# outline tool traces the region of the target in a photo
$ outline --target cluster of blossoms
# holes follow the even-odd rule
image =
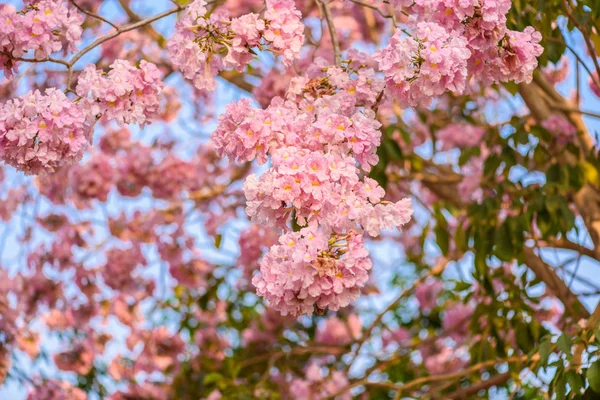
[[[0,68],[8,78],[17,72],[18,59],[23,57],[29,52],[33,52],[33,57],[38,60],[42,60],[48,57],[53,53],[63,49],[64,43],[68,43],[68,50],[73,51],[82,34],[81,26],[84,20],[83,16],[70,6],[70,2],[59,0],[40,0],[31,4],[19,13],[11,6],[7,4],[0,4],[0,61]]]
[[[542,36],[529,26],[522,32],[508,30],[506,26],[506,15],[512,3],[508,0],[433,0],[417,0],[409,6],[414,17],[408,21],[411,32],[397,30],[385,48],[374,53],[374,58],[378,61],[380,70],[385,74],[388,92],[404,107],[421,105],[426,107],[434,98],[447,91],[459,94],[465,92],[467,79],[470,75],[483,84],[511,81],[519,82],[531,80],[533,71],[537,65],[537,58],[543,50],[539,43]]]
[[[485,133],[485,128],[471,124],[461,123],[453,123],[448,125],[439,131],[436,136],[437,140],[441,143],[441,150],[444,151],[450,150],[456,148],[465,148],[479,146]]]
[[[347,320],[343,320],[337,317],[331,317],[325,320],[318,328],[315,337],[316,342],[329,345],[347,345],[360,338],[362,328],[362,324],[358,316],[353,313],[348,316]]]
[[[415,289],[415,296],[419,304],[419,307],[422,312],[427,312],[434,308],[437,303],[438,297],[443,290],[444,286],[442,282],[438,280],[431,279],[426,281]]]
[[[304,40],[304,29],[299,11],[297,11],[293,0],[266,0],[266,10],[262,16],[252,13],[235,18],[230,17],[228,11],[220,9],[208,14],[205,0],[195,0],[186,10],[176,25],[175,33],[168,43],[170,59],[186,78],[192,80],[196,88],[203,90],[215,90],[215,78],[221,70],[234,68],[241,72],[252,60],[255,53],[254,48],[261,49],[266,46],[275,54],[280,54],[285,64],[290,65],[293,60],[299,56]]]
[[[102,116],[111,121],[115,121],[120,124],[139,124],[143,125],[149,122],[159,114],[161,95],[164,85],[161,80],[161,73],[154,64],[142,60],[138,69],[129,62],[124,60],[117,60],[110,66],[111,70],[107,73],[96,69],[94,65],[88,65],[79,77],[76,92],[82,98],[81,103],[86,110],[88,119],[91,123]]]
[[[348,381],[344,373],[340,371],[332,371],[329,376],[325,376],[320,366],[313,362],[306,368],[305,379],[296,378],[291,383],[289,389],[290,397],[300,400],[311,400],[327,398],[337,393],[344,388],[348,386]],[[336,396],[336,399],[345,400],[351,400],[352,394],[348,391]]]
[[[49,380],[40,382],[33,387],[28,395],[27,400],[46,400],[50,399],[59,400],[84,400],[87,398],[87,394],[82,390],[65,381]]]
[[[433,22],[419,22],[410,36],[403,36],[403,31],[398,31],[394,34],[385,48],[375,53],[374,57],[379,63],[380,70],[385,74],[388,93],[398,99],[401,107],[428,105],[427,101],[448,91],[460,93],[464,91],[467,77],[467,62],[471,54],[467,47],[467,40],[463,37],[454,35],[443,27]]]
[[[266,228],[253,224],[241,233],[239,239],[240,255],[237,260],[236,265],[243,270],[243,277],[242,284],[251,282],[253,273],[259,269],[259,261],[265,251],[273,245],[277,243],[278,237],[272,229]]]
[[[147,263],[139,247],[135,246],[128,249],[120,249],[116,248],[108,250],[106,254],[107,260],[102,272],[106,285],[115,290],[130,292],[138,288],[138,280],[133,275],[138,265]]]
[[[283,315],[312,314],[313,310],[321,311],[329,309],[334,311],[347,306],[359,296],[361,287],[367,282],[371,265],[368,252],[364,247],[363,236],[354,231],[342,236],[327,236],[310,228],[305,228],[297,232],[290,232],[280,237],[279,244],[272,247],[261,263],[261,274],[254,277],[253,282],[259,295],[264,297],[272,307],[281,311]]]
[[[114,170],[108,157],[101,153],[93,155],[91,159],[84,164],[74,167],[71,172],[71,184],[72,190],[77,199],[84,203],[90,200],[95,199],[106,202],[108,195],[112,188],[114,183]]]
[[[395,203],[384,201],[385,191],[371,178],[362,178],[356,163],[366,172],[378,161],[376,150],[380,142],[380,125],[373,110],[383,89],[383,82],[375,76],[365,55],[354,51],[352,60],[346,61],[343,67],[330,67],[320,58],[308,70],[306,76],[294,78],[288,90],[287,99],[275,98],[266,110],[255,110],[246,99],[230,105],[219,119],[219,125],[212,138],[217,154],[243,161],[257,160],[263,164],[271,155],[271,166],[260,178],[253,174],[248,176],[244,188],[247,204],[246,212],[254,223],[287,229],[290,217],[303,228],[300,232],[288,233],[280,238],[280,245],[273,246],[261,263],[260,275],[253,278],[258,293],[271,305],[285,314],[312,313],[314,308],[336,310],[347,305],[359,296],[360,289],[366,282],[371,264],[363,244],[363,232],[375,237],[384,229],[400,226],[408,222],[412,214],[411,200],[403,199]]]
[[[43,94],[39,91],[31,92],[0,105],[0,158],[6,163],[28,174],[35,174],[52,172],[59,166],[78,162],[81,158],[89,140],[90,128],[86,121],[84,113],[78,105],[70,101],[63,92],[50,87]]]
[[[554,114],[542,122],[541,126],[550,132],[554,137],[557,144],[561,146],[565,146],[575,140],[577,132],[576,128],[568,121],[563,116]]]

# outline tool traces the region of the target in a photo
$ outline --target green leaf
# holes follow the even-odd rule
[[[600,393],[600,359],[591,365],[588,369],[586,373],[586,377],[588,381],[590,386],[596,393]]]
[[[449,250],[450,236],[447,230],[439,225],[435,225],[434,232],[436,236],[436,241],[443,255],[447,255]]]
[[[577,372],[573,370],[569,370],[566,374],[566,379],[568,384],[569,384],[571,391],[571,393],[577,393],[579,394],[584,385],[584,383],[582,379],[582,376],[577,373]]]
[[[545,367],[547,365],[548,359],[552,349],[552,344],[549,338],[545,338],[540,344],[539,346],[540,364]]]
[[[557,345],[558,349],[562,351],[568,357],[572,356],[571,355],[571,349],[572,345],[571,338],[565,333],[564,333],[558,338]]]
[[[494,237],[495,250],[495,254],[500,260],[504,261],[508,261],[512,260],[514,252],[509,227],[507,222],[504,222],[496,231]]]
[[[214,372],[212,373],[210,373],[205,376],[203,382],[204,385],[210,385],[215,383],[223,379],[223,377],[221,374]]]
[[[560,197],[556,195],[551,195],[553,196],[549,196],[546,200],[546,209],[552,214],[556,213],[556,211],[560,208],[561,200],[560,202]]]

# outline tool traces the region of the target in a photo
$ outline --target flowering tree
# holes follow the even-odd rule
[[[32,400],[77,399],[253,399],[548,398],[595,399],[600,397],[600,281],[596,278],[600,257],[600,159],[592,129],[596,114],[584,106],[600,95],[600,8],[595,0],[179,0],[170,1],[25,0],[0,4],[0,158],[4,165],[1,176],[0,217],[4,223],[0,244],[0,380],[7,394]]]

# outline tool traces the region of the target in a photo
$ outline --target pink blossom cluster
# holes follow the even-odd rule
[[[354,231],[342,236],[329,236],[309,228],[305,228],[300,231],[287,233],[279,238],[279,244],[272,247],[261,263],[261,274],[254,277],[253,282],[259,295],[265,298],[269,305],[278,310],[284,315],[312,314],[315,310],[337,310],[348,305],[359,296],[360,290],[367,282],[371,265],[368,252],[365,248],[363,236]]]
[[[542,69],[546,78],[551,84],[555,85],[564,81],[569,76],[570,70],[569,61],[567,56],[563,56],[557,63],[552,66],[550,65]]]
[[[42,60],[47,58],[53,53],[63,50],[74,51],[83,31],[81,26],[84,20],[83,16],[70,6],[70,2],[59,0],[41,0],[19,12],[7,3],[0,4],[0,61],[0,68],[8,78],[17,72],[18,59],[24,57],[31,51],[35,60]]]
[[[128,339],[128,346],[133,347],[139,343],[143,343],[143,349],[136,359],[135,364],[135,369],[149,373],[156,371],[165,371],[169,368],[175,367],[177,362],[177,356],[184,351],[185,344],[179,334],[172,334],[166,327],[162,326],[152,330],[146,331],[134,332]]]
[[[376,181],[370,178],[359,179],[358,171],[353,158],[332,153],[311,152],[310,150],[290,147],[275,151],[272,161],[272,168],[258,178],[254,174],[248,177],[244,186],[247,203],[246,212],[255,223],[277,226],[285,225],[293,210],[299,225],[318,225],[326,229],[340,232],[356,228],[358,223],[370,236],[378,236],[381,230],[403,225],[409,221],[412,211],[410,200],[406,199],[393,203],[382,200],[385,192]]]
[[[73,164],[80,160],[88,143],[90,135],[90,127],[86,123],[84,113],[79,105],[69,100],[63,92],[50,87],[44,94],[37,90],[24,95],[0,105],[0,159],[6,163],[28,174],[36,174],[54,172],[59,166]]]
[[[135,197],[140,194],[149,181],[148,173],[152,168],[154,164],[152,153],[150,148],[138,143],[129,147],[127,151],[117,157],[118,175],[116,184],[119,194],[129,197]]]
[[[264,163],[271,157],[270,168],[259,177],[253,174],[247,177],[244,187],[247,204],[246,212],[254,223],[289,230],[288,223],[291,218],[305,230],[287,234],[280,239],[287,242],[316,237],[319,251],[326,251],[329,238],[336,243],[338,237],[331,232],[348,232],[347,237],[357,238],[365,232],[372,236],[378,236],[381,230],[405,225],[413,213],[410,200],[404,198],[395,203],[382,200],[386,192],[374,180],[363,176],[358,166],[367,171],[378,161],[376,150],[380,143],[381,131],[373,109],[381,96],[384,84],[375,74],[366,55],[351,51],[352,60],[345,61],[343,67],[330,67],[324,59],[318,59],[307,71],[307,75],[292,79],[285,99],[276,97],[266,109],[253,109],[248,99],[229,105],[212,137],[212,142],[218,155],[245,161]],[[344,306],[357,297],[367,278],[366,270],[349,280],[314,279],[315,267],[306,271],[293,260],[282,263],[291,256],[283,253],[285,246],[273,246],[261,263],[261,274],[253,278],[258,293],[266,298],[271,305],[286,314],[312,313],[314,302],[319,309],[330,308],[334,310]],[[318,267],[322,261],[311,252],[303,262]]]
[[[456,148],[466,148],[479,146],[485,133],[485,128],[471,124],[463,123],[452,123],[439,130],[436,136],[437,140],[441,143],[441,150],[444,151],[450,150]]]
[[[442,327],[445,333],[451,337],[457,342],[461,342],[465,340],[469,334],[470,330],[470,323],[474,310],[474,306],[470,304],[457,303],[446,308],[442,321]]]
[[[215,78],[220,71],[234,68],[241,73],[256,55],[255,50],[267,47],[275,54],[281,54],[284,64],[289,65],[299,56],[304,39],[304,29],[299,11],[297,11],[293,0],[266,0],[266,10],[261,18],[258,14],[250,13],[232,19],[227,10],[221,9],[208,13],[205,0],[195,0],[185,11],[175,27],[175,33],[168,43],[169,55],[172,62],[183,74],[185,78],[193,81],[195,87],[200,90],[215,90]]]
[[[21,204],[25,202],[27,195],[25,187],[16,187],[8,190],[5,197],[0,198],[0,221],[6,222],[10,221],[13,215],[17,210]]]
[[[138,245],[127,249],[113,248],[106,252],[106,263],[102,271],[102,275],[107,286],[115,290],[120,291],[131,292],[139,287],[139,279],[133,276],[138,265],[147,263]]]
[[[435,350],[431,353],[424,354],[424,365],[430,375],[438,375],[455,372],[463,368],[468,365],[469,357],[468,349],[463,346],[461,347],[456,347],[446,343],[442,340],[438,340],[438,343],[435,344]]]
[[[415,289],[415,296],[419,304],[420,311],[428,312],[436,306],[438,299],[439,294],[443,291],[444,287],[442,282],[438,280],[431,279],[426,281]]]
[[[77,199],[83,206],[90,200],[96,199],[105,203],[114,185],[114,177],[115,179],[114,169],[110,162],[110,158],[101,153],[93,155],[85,164],[74,166],[71,170],[71,184],[72,190]]]
[[[318,328],[315,337],[315,341],[327,345],[342,346],[347,345],[360,338],[362,328],[362,324],[358,316],[353,313],[348,316],[346,320],[341,319],[337,317],[331,317],[326,319]]]
[[[410,31],[397,30],[385,48],[374,53],[374,58],[378,61],[380,70],[385,74],[388,92],[404,107],[428,106],[432,99],[446,92],[463,93],[466,89],[467,78],[472,77],[485,84],[510,81],[521,82],[531,82],[533,70],[537,67],[537,58],[544,51],[539,44],[542,36],[530,26],[522,32],[507,30],[506,17],[512,3],[508,0],[418,0],[414,2],[406,2],[413,16],[408,23]]]
[[[344,388],[348,386],[348,381],[344,373],[340,371],[332,371],[327,377],[323,372],[322,368],[317,363],[313,362],[306,368],[305,379],[297,378],[293,379],[289,387],[290,397],[299,400],[315,400],[327,398],[337,393]],[[341,400],[349,400],[353,397],[349,391],[345,391],[334,398]]]
[[[184,160],[172,154],[169,154],[147,171],[148,185],[156,198],[165,199],[170,199],[174,198],[192,182],[195,178],[193,167],[192,163]]]
[[[74,372],[80,375],[87,375],[92,369],[95,356],[93,347],[88,342],[79,342],[73,344],[71,349],[55,354],[53,358],[55,364],[60,370]]]
[[[46,380],[36,384],[30,391],[26,400],[87,400],[87,394],[82,390],[65,381],[51,380]]]
[[[82,97],[81,104],[86,109],[88,120],[93,123],[98,118],[102,117],[120,124],[139,124],[144,125],[159,115],[161,95],[164,85],[161,80],[161,73],[155,65],[144,60],[141,61],[139,68],[124,60],[117,60],[110,66],[111,70],[107,73],[98,70],[91,64],[87,66],[79,77],[76,89],[77,94]]]
[[[463,37],[454,34],[435,22],[419,22],[410,36],[406,36],[401,30],[396,31],[385,48],[374,53],[373,57],[378,61],[380,70],[385,74],[388,93],[398,100],[401,107],[415,106],[419,105],[427,106],[433,98],[439,96],[447,91],[462,93],[465,89],[467,74],[467,62],[472,53],[467,47],[467,40]]]
[[[259,270],[259,262],[263,255],[271,246],[276,244],[278,239],[276,233],[272,229],[253,224],[242,232],[239,237],[240,254],[236,264],[243,272],[243,284],[247,282],[251,282],[254,272]]]
[[[541,122],[541,126],[550,132],[554,137],[554,139],[558,145],[565,146],[575,140],[577,132],[577,130],[563,115],[554,114],[545,120]]]

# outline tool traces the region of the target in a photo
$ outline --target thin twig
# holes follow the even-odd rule
[[[576,113],[596,118],[600,119],[600,114],[589,111],[586,111],[575,108],[565,107],[560,105],[554,104],[550,104],[550,108],[567,112],[572,113]]]
[[[361,6],[371,9],[375,11],[381,16],[384,18],[389,18],[389,19],[393,18],[393,16],[388,14],[386,14],[379,8],[373,5],[364,2],[359,0],[350,0],[350,2],[354,3]]]
[[[323,9],[323,13],[327,23],[329,32],[331,39],[334,52],[334,63],[337,67],[341,65],[341,54],[339,42],[337,36],[336,29],[334,24],[333,19],[329,5],[328,0],[318,0],[321,5]]]
[[[583,60],[575,50],[573,47],[566,43],[566,40],[561,40],[557,38],[549,37],[545,38],[545,40],[556,43],[564,44],[567,49],[574,55],[577,60],[584,68],[594,83],[600,88],[600,82],[596,78],[590,68],[585,64]]]
[[[591,57],[597,72],[597,73],[600,78],[600,65],[597,59],[596,54],[595,48],[584,26],[581,25],[577,19],[572,15],[570,8],[570,1],[568,5],[566,0],[562,0],[562,4],[567,17],[580,32],[582,35],[592,57]]]
[[[99,20],[109,25],[118,30],[119,26],[115,24],[101,16],[85,10],[74,1],[76,0],[70,0],[71,4],[78,10],[82,13]]]

